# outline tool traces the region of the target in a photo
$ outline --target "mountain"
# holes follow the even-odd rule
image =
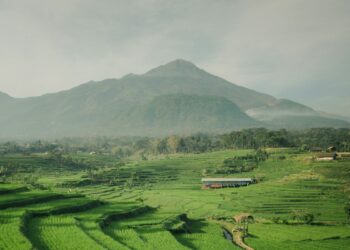
[[[345,116],[337,114],[332,114],[327,112],[321,111],[316,111],[323,117],[325,117],[335,119],[344,120],[348,122],[350,122],[350,118],[349,116]]]
[[[145,133],[148,134],[162,134],[204,132],[223,132],[235,129],[262,126],[262,124],[256,121],[241,111],[239,107],[229,100],[223,97],[176,94],[170,95],[162,95],[155,98],[150,102],[144,106],[135,108],[132,112],[130,116],[122,116],[122,120],[116,118],[118,124],[124,124],[125,128],[134,128],[134,133],[141,134]]]
[[[278,128],[297,129],[301,129],[319,127],[334,127],[336,128],[349,127],[349,123],[345,119],[341,119],[335,116],[327,115],[302,104],[297,103],[293,101],[285,99],[280,99],[275,102],[270,104],[255,108],[250,109],[246,111],[249,116],[257,120],[266,124],[271,128],[278,129]]]
[[[322,116],[312,109],[300,104],[287,100],[279,100],[272,96],[242,87],[206,72],[190,62],[179,59],[160,66],[141,75],[130,74],[118,79],[108,79],[98,82],[92,81],[68,90],[36,97],[24,98],[13,98],[0,93],[0,137],[24,138],[78,136],[89,136],[106,135],[110,136],[131,135],[161,135],[171,133],[215,132],[232,130],[255,126],[275,127],[272,120],[281,117],[297,115],[310,116]],[[318,126],[329,125],[328,118],[324,117],[324,123],[320,122]],[[334,125],[345,126],[342,120]],[[270,119],[263,119],[268,115]],[[246,116],[245,112],[253,117]]]
[[[4,93],[0,91],[0,102],[1,104],[6,103],[14,99],[14,98],[11,97],[5,93]]]
[[[297,115],[290,116],[286,115],[287,116],[277,116],[271,119],[272,120],[264,121],[269,124],[270,124],[270,127],[276,129],[280,128],[297,129],[302,129],[320,127],[326,127],[341,128],[350,127],[348,122],[343,120],[331,118],[323,117],[319,115],[312,115],[308,116],[304,115],[299,116]]]
[[[187,77],[200,79],[204,76],[209,74],[192,63],[188,61],[181,59],[177,59],[165,65],[162,65],[153,69],[152,69],[143,75],[150,77]]]

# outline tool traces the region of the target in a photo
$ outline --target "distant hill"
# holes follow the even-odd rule
[[[276,129],[280,128],[297,129],[313,128],[320,127],[328,127],[341,128],[350,127],[348,122],[343,120],[318,116],[311,116],[313,115],[308,116],[302,115],[303,116],[292,115],[290,116],[277,116],[272,119],[267,121],[267,122],[271,128],[275,128]]]
[[[317,111],[318,115],[319,114],[323,117],[331,118],[335,119],[344,120],[348,122],[350,122],[350,117],[337,114],[332,114],[327,112],[321,111]]]
[[[293,101],[285,99],[279,99],[272,103],[258,107],[247,110],[247,114],[256,119],[260,120],[264,120],[264,121],[273,119],[280,116],[282,117],[291,116],[320,116],[320,114],[311,108]]]
[[[281,117],[296,116],[323,117],[317,124],[321,126],[349,126],[345,121],[325,117],[308,107],[288,100],[279,100],[272,96],[242,87],[206,72],[190,62],[179,59],[151,70],[142,75],[131,74],[119,79],[107,79],[99,82],[91,81],[69,90],[37,97],[23,98],[13,98],[0,92],[0,138],[24,138],[107,135],[161,135],[169,133],[183,133],[224,131],[255,126],[276,127],[272,120]],[[245,111],[252,117],[246,116]]]
[[[261,122],[265,123],[268,127],[276,129],[280,128],[295,129],[301,129],[319,127],[334,127],[336,128],[349,127],[349,122],[336,116],[327,115],[324,113],[316,111],[309,107],[299,103],[290,100],[284,99],[280,99],[273,103],[255,108],[250,109],[245,112],[253,118]]]

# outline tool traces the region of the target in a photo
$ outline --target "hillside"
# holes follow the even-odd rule
[[[208,73],[189,62],[179,59],[151,70],[142,75],[131,74],[119,79],[108,79],[98,82],[91,81],[69,90],[30,98],[12,98],[4,94],[0,94],[0,123],[1,129],[0,138],[18,138],[84,136],[111,135],[161,135],[175,131],[179,133],[184,133],[204,131],[209,132],[237,129],[254,126],[261,126],[261,123],[254,121],[240,111],[247,111],[250,116],[252,111],[259,111],[264,118],[266,113],[279,114],[281,109],[284,115],[289,112],[299,116],[302,112],[308,115],[315,115],[315,111],[303,105],[289,101],[277,99],[269,95],[257,92],[234,84]],[[151,112],[157,112],[156,120],[152,120]],[[262,121],[261,117],[252,115],[252,117]],[[337,126],[347,125],[342,121]],[[167,101],[169,94],[174,97]],[[329,122],[319,124],[328,126]],[[180,97],[175,95],[184,95]]]
[[[272,128],[279,129],[277,128],[297,129],[301,129],[319,127],[334,127],[336,128],[349,127],[349,123],[345,120],[339,118],[335,116],[326,115],[322,112],[318,112],[309,107],[302,104],[297,103],[293,101],[285,99],[280,99],[272,104],[250,109],[246,111],[247,114],[257,120],[263,122]]]
[[[317,115],[312,115],[308,116],[304,115],[297,116],[297,115],[287,115],[283,116],[277,116],[270,120],[264,122],[269,123],[271,127],[276,129],[280,128],[295,129],[301,129],[312,128],[325,127],[342,128],[349,127],[349,123],[346,121],[338,119],[324,117]]]
[[[134,108],[129,116],[124,115],[120,118],[115,118],[118,125],[124,124],[125,128],[134,128],[135,131],[129,131],[135,134],[140,134],[144,133],[153,135],[163,133],[161,134],[183,133],[187,134],[197,132],[222,132],[234,129],[262,126],[263,125],[248,116],[238,108],[239,107],[226,98],[213,96],[183,95],[185,94],[174,94],[172,95],[162,95],[155,98],[145,106]]]
[[[262,107],[253,108],[246,111],[249,116],[256,118],[254,119],[263,120],[268,120],[281,116],[307,116],[312,115],[310,116],[320,115],[316,111],[309,107],[302,104],[297,103],[293,101],[285,99],[280,99],[276,101],[276,102],[261,106]]]

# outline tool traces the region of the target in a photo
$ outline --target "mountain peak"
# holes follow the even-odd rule
[[[175,65],[183,67],[195,67],[197,68],[195,64],[191,62],[184,59],[179,58],[177,59],[176,59],[166,64],[167,65]]]
[[[203,73],[207,73],[196,66],[196,65],[189,61],[182,59],[177,59],[168,63],[155,68],[145,73],[145,76],[170,77],[179,76],[192,77],[196,78],[200,77]]]

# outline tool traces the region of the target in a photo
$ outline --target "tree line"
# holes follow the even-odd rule
[[[106,154],[111,154],[121,158],[127,157],[137,153],[144,157],[150,154],[196,153],[228,149],[237,149],[275,147],[298,147],[303,150],[308,150],[314,147],[318,147],[324,150],[331,146],[336,147],[338,151],[350,151],[350,129],[320,128],[288,131],[284,129],[278,130],[270,130],[263,128],[257,128],[253,129],[246,129],[218,135],[201,133],[190,135],[172,135],[159,138],[149,137],[127,137],[111,138],[107,137],[85,138],[67,138],[51,141],[40,140],[23,142],[6,142],[0,143],[0,155],[4,154],[19,153],[26,154],[50,152],[75,153],[83,152],[87,153]]]

